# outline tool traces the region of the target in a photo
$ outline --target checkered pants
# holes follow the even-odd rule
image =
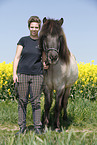
[[[40,128],[42,124],[41,123],[41,113],[40,102],[40,98],[42,90],[43,79],[43,75],[32,75],[18,74],[18,89],[17,87],[19,97],[18,106],[18,123],[20,127],[21,128],[26,126],[26,111],[29,95],[30,93],[30,100],[32,107],[33,117],[34,127],[36,128]]]

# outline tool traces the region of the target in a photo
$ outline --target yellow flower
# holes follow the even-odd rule
[[[5,81],[4,85],[8,84],[7,83],[7,81]]]
[[[8,92],[10,92],[10,89],[8,89]]]
[[[84,92],[82,91],[81,89],[80,93]]]
[[[93,87],[96,85],[92,84],[92,88]]]
[[[8,92],[9,96],[11,95],[11,92]]]
[[[56,90],[52,91],[55,93],[56,93]]]
[[[94,60],[90,61],[93,63],[94,63]]]

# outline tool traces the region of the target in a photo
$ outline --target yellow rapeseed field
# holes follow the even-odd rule
[[[76,97],[77,95],[77,97],[81,96],[82,97],[91,99],[93,98],[97,98],[97,65],[94,65],[94,60],[92,60],[91,63],[86,63],[86,64],[81,62],[76,65],[78,65],[78,69],[79,73],[78,79],[73,86],[71,90],[71,96]],[[2,63],[0,63],[0,99],[3,99],[10,98],[14,96],[14,89],[12,76],[13,74],[13,62],[8,64],[7,65],[5,61]]]
[[[12,63],[6,64],[5,60],[3,63],[0,63],[0,99],[3,99],[12,97],[14,91],[13,86],[13,82],[12,78],[13,72],[13,67]]]

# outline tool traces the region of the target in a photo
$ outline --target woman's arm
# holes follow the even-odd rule
[[[23,47],[24,46],[18,45],[17,46],[16,53],[13,63],[13,80],[15,84],[17,79],[18,82],[17,72],[17,69],[20,58]]]
[[[48,67],[45,62],[46,58],[46,55],[44,51],[42,53],[42,61],[44,69],[48,69]]]

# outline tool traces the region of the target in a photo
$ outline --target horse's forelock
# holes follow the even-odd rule
[[[63,31],[62,30],[61,26],[58,20],[48,19],[47,19],[45,23],[44,23],[40,32],[40,35],[42,32],[43,36],[45,34],[46,35],[50,34],[54,36],[55,35],[61,35],[59,34]]]

